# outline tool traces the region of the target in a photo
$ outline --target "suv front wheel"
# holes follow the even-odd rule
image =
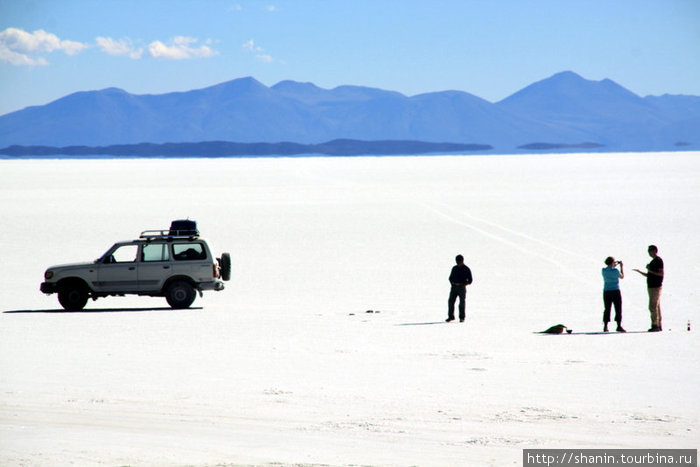
[[[85,306],[88,299],[88,292],[85,287],[78,284],[66,284],[59,289],[58,294],[58,298],[59,302],[66,311],[81,311]]]
[[[178,280],[171,283],[166,290],[166,299],[171,308],[178,309],[188,308],[195,300],[196,292],[192,285],[185,281]]]

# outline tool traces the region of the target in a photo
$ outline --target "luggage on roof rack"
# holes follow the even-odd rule
[[[168,230],[148,230],[141,232],[140,238],[144,239],[165,238],[194,238],[200,236],[196,225],[196,221],[190,220],[173,220]]]
[[[170,226],[169,235],[184,236],[195,236],[199,235],[197,228],[196,221],[187,219],[185,220],[176,220],[172,221]]]

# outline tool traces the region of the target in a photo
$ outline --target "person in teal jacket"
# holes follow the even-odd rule
[[[604,289],[603,293],[604,307],[603,321],[604,323],[604,332],[609,332],[608,325],[610,319],[611,309],[614,304],[615,310],[615,320],[617,324],[616,332],[626,332],[621,324],[622,318],[622,298],[619,283],[619,279],[624,278],[623,264],[622,261],[617,261],[612,257],[608,257],[605,261],[606,267],[602,269],[602,274],[604,281]],[[615,266],[620,265],[619,271]]]

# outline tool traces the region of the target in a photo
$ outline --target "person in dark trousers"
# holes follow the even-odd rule
[[[462,255],[458,255],[455,259],[457,264],[452,269],[449,278],[451,286],[448,302],[448,317],[446,322],[450,322],[455,319],[454,310],[455,301],[459,297],[459,314],[460,322],[464,322],[466,315],[465,310],[466,286],[473,282],[472,275],[470,268],[464,264],[464,259]]]
[[[604,332],[609,332],[608,325],[610,321],[611,308],[614,304],[615,310],[615,320],[617,324],[616,332],[627,332],[621,325],[622,317],[622,298],[619,283],[619,279],[624,279],[623,261],[616,262],[613,257],[608,257],[605,261],[606,267],[602,269],[602,274],[604,281],[604,289],[603,293],[604,307],[603,321],[604,323]],[[621,266],[619,270],[615,267],[617,265]]]
[[[662,285],[664,277],[664,265],[663,261],[658,255],[658,248],[654,245],[648,246],[648,253],[652,260],[647,266],[647,273],[643,272],[638,269],[633,269],[647,278],[647,286],[649,298],[649,308],[651,320],[651,325],[650,332],[657,332],[662,331],[662,320],[660,302],[660,298],[662,289]]]

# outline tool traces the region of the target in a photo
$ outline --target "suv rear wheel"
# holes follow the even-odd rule
[[[185,281],[179,280],[171,283],[166,290],[166,299],[171,308],[178,309],[188,308],[195,300],[196,292],[192,285]]]

